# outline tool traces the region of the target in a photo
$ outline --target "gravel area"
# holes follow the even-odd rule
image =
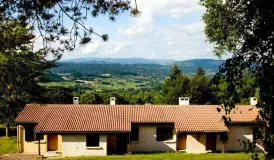
[[[14,153],[10,153],[8,154],[0,155],[0,160],[36,160],[37,156],[36,154],[30,154]]]

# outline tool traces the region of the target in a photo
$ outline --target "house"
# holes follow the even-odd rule
[[[74,98],[74,104],[27,104],[24,109],[20,112],[16,119],[18,135],[18,151],[25,153],[36,153],[40,155],[50,151],[54,151],[64,156],[112,155],[113,154],[122,154],[134,152],[142,152],[181,151],[188,153],[202,153],[218,151],[241,151],[243,147],[238,140],[252,140],[254,128],[263,126],[261,122],[256,120],[260,117],[256,105],[238,105],[231,113],[231,122],[228,126],[224,123],[222,118],[224,112],[218,112],[222,105],[189,105],[189,98],[179,98],[179,105],[115,105],[115,98],[110,98],[110,105],[83,105],[78,104],[78,98]]]

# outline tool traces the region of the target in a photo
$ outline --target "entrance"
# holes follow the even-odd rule
[[[186,150],[186,139],[187,135],[185,134],[178,134],[178,150]]]
[[[127,152],[127,147],[128,135],[126,134],[117,134],[116,137],[116,148],[117,154],[126,154]]]
[[[208,150],[215,151],[216,149],[216,134],[207,134],[206,139],[206,150]]]
[[[53,134],[49,134],[48,137],[48,151],[53,151],[58,150],[58,135]]]
[[[119,134],[108,134],[107,143],[107,149],[108,155],[118,154],[122,155],[127,153],[128,135],[128,134],[121,133]]]

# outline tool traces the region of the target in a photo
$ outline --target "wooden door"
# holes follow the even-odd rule
[[[127,147],[128,135],[126,134],[117,134],[116,137],[116,153],[119,154],[126,154],[127,152]]]
[[[114,134],[109,134],[107,138],[107,149],[108,155],[116,154],[116,135]]]
[[[49,134],[48,137],[48,150],[51,151],[58,150],[58,135],[53,134]]]
[[[216,149],[216,134],[207,134],[206,139],[206,150],[210,150],[215,151]]]
[[[186,139],[187,135],[185,134],[179,134],[178,137],[178,150],[186,150]]]

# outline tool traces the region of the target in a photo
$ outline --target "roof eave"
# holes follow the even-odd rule
[[[221,130],[219,131],[178,131],[178,133],[192,133],[196,134],[207,133],[227,133],[230,131],[226,130]]]
[[[130,131],[35,131],[35,133],[42,134],[82,134],[95,133],[99,133],[103,134],[110,133],[130,133]]]

